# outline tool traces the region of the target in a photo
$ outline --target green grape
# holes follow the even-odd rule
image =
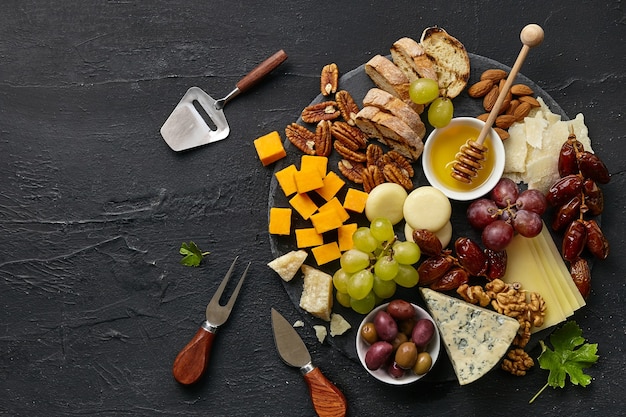
[[[387,256],[382,256],[375,264],[374,269],[374,273],[381,279],[386,281],[393,280],[398,273],[399,267],[398,261],[394,258]]]
[[[351,297],[346,293],[341,292],[337,291],[335,296],[338,303],[342,306],[347,308],[351,308]]]
[[[394,232],[392,223],[388,219],[384,218],[377,218],[371,221],[370,228],[371,234],[380,242],[389,241],[394,238],[395,234]]]
[[[353,274],[348,281],[347,287],[347,291],[351,298],[358,300],[362,299],[367,296],[367,294],[371,292],[373,285],[374,277],[372,273],[368,270],[364,269]]]
[[[352,237],[353,242],[355,248],[367,253],[370,253],[375,251],[379,244],[377,240],[372,234],[368,227],[359,227],[354,233]]]
[[[347,284],[349,279],[351,275],[344,270],[340,268],[334,273],[333,278],[333,284],[336,290],[342,293],[347,293]]]
[[[432,102],[429,106],[428,113],[428,120],[431,125],[436,128],[442,128],[448,125],[453,116],[454,110],[452,100],[446,97],[439,97]]]
[[[368,267],[370,264],[370,259],[369,254],[361,251],[357,249],[350,249],[342,254],[340,261],[341,268],[348,273],[354,273]]]
[[[439,87],[437,81],[429,78],[419,78],[413,81],[412,81],[409,87],[409,93],[411,100],[417,104],[425,104],[429,103],[434,100],[439,96]]]
[[[394,279],[395,283],[399,285],[406,288],[411,288],[415,286],[419,281],[419,276],[417,270],[413,266],[409,265],[403,265],[399,265],[399,269],[398,273]]]
[[[365,314],[369,313],[373,309],[376,304],[376,297],[372,290],[366,296],[358,300],[353,298],[350,299],[350,305],[352,309],[356,312],[360,314]]]
[[[385,299],[390,298],[395,294],[397,285],[394,280],[388,280],[386,281],[381,279],[375,275],[373,285],[373,291],[376,296],[381,299]]]
[[[398,263],[406,265],[412,265],[418,262],[420,258],[421,254],[420,248],[416,243],[409,241],[399,241],[393,244],[393,249],[394,257]]]

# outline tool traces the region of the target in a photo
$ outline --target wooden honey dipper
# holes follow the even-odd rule
[[[523,45],[517,58],[509,74],[503,87],[500,91],[497,99],[485,123],[476,140],[468,140],[466,144],[461,147],[459,152],[455,156],[455,161],[452,166],[451,176],[457,180],[469,184],[476,175],[478,170],[482,168],[481,162],[484,158],[484,153],[488,148],[482,144],[492,127],[499,113],[503,103],[530,49],[541,44],[544,38],[544,31],[538,24],[529,24],[524,27],[520,34],[520,38]]]

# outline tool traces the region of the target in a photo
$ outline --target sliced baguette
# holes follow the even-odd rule
[[[371,106],[387,112],[399,118],[404,122],[422,139],[425,135],[426,131],[425,126],[417,112],[413,110],[413,108],[403,101],[387,92],[378,88],[371,88],[363,99],[363,106]]]
[[[437,74],[433,62],[426,53],[424,47],[412,38],[405,37],[396,41],[392,46],[390,50],[393,62],[400,68],[411,82],[418,78],[429,78],[437,81]]]
[[[423,152],[423,146],[422,138],[405,123],[402,119],[373,106],[366,106],[360,110],[355,119],[356,125],[370,136],[375,138],[392,149],[395,150],[412,162],[416,161]]]
[[[410,100],[409,91],[409,80],[402,70],[390,60],[382,55],[376,55],[369,60],[365,65],[365,71],[377,87],[397,97],[412,107],[420,114],[423,110],[423,106],[415,104]]]
[[[458,96],[466,86],[470,75],[470,63],[469,56],[463,44],[455,38],[448,34],[444,29],[437,27],[431,27],[424,30],[420,42],[427,54],[432,59],[437,76],[437,79],[441,92],[451,98]]]

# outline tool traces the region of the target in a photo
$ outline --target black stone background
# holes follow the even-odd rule
[[[298,371],[283,364],[274,349],[269,312],[274,306],[291,321],[303,318],[278,279],[265,265],[272,257],[267,227],[268,198],[274,168],[260,165],[251,141],[272,130],[282,131],[319,92],[319,71],[328,62],[336,62],[343,73],[357,67],[376,54],[387,54],[391,44],[403,35],[418,38],[427,26],[440,25],[463,42],[468,51],[511,66],[520,49],[519,32],[527,22],[544,26],[546,41],[531,52],[521,72],[548,93],[570,117],[583,112],[595,150],[613,175],[604,189],[607,205],[601,221],[613,251],[607,260],[595,263],[588,305],[574,316],[588,340],[599,344],[600,361],[587,372],[594,377],[591,386],[546,390],[532,406],[527,402],[547,380],[547,372],[536,367],[523,379],[496,371],[465,388],[452,381],[396,387],[382,385],[332,345],[318,343],[310,325],[299,330],[316,364],[346,394],[352,416],[565,415],[620,415],[624,394],[624,186],[624,7],[621,1],[456,1],[421,3],[410,1],[281,2],[189,1],[6,1],[0,16],[0,353],[0,415],[185,416],[314,416],[306,385]],[[225,110],[232,132],[226,140],[181,154],[169,150],[158,130],[185,91],[195,84],[217,98],[226,94],[243,74],[281,47],[290,55],[286,63],[251,91],[228,104]],[[217,335],[208,374],[194,387],[180,387],[171,376],[172,360],[201,324],[206,304],[235,255],[253,263],[233,316]],[[199,269],[179,266],[178,247],[190,239],[211,253]]]

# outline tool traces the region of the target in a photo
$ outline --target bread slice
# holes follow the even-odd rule
[[[431,58],[427,55],[423,46],[412,38],[404,37],[394,42],[390,50],[393,62],[402,70],[409,80],[409,82],[419,78],[429,78],[437,81],[438,76]]]
[[[441,91],[451,98],[458,96],[466,86],[470,75],[470,63],[469,56],[463,44],[455,38],[448,34],[444,29],[437,27],[431,27],[424,30],[420,42],[428,56],[432,59],[437,76],[437,80]]]
[[[303,289],[299,303],[300,307],[314,316],[326,321],[330,322],[333,302],[333,287],[332,276],[324,272],[307,265],[302,265],[301,269],[304,275]]]
[[[355,119],[356,125],[367,134],[400,153],[412,162],[416,161],[423,152],[423,146],[422,138],[414,131],[400,118],[392,114],[373,106],[365,106],[360,110]]]
[[[404,122],[422,139],[425,135],[426,131],[425,126],[417,112],[413,110],[413,108],[398,98],[385,91],[378,88],[371,88],[363,99],[363,106],[371,106],[387,112],[399,118]]]
[[[423,112],[423,107],[412,102],[409,95],[409,80],[402,70],[387,58],[381,55],[376,55],[369,60],[365,65],[365,72],[372,80],[377,87],[397,97],[412,107],[419,113]]]

